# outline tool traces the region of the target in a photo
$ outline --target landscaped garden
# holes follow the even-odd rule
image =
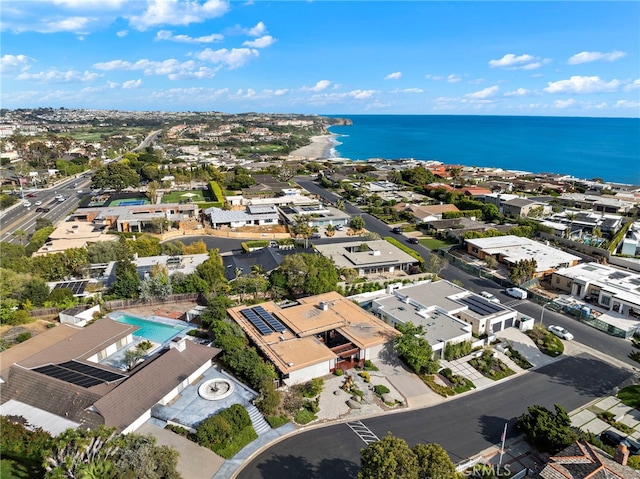
[[[516,373],[509,368],[498,358],[494,356],[493,350],[489,349],[485,349],[480,357],[474,358],[469,361],[469,364],[486,377],[493,380],[499,380]]]
[[[162,203],[169,204],[173,204],[183,202],[199,202],[212,201],[211,198],[205,198],[204,194],[205,192],[201,190],[189,190],[187,191],[173,191],[163,194],[162,199]]]
[[[564,352],[564,346],[561,340],[543,327],[537,324],[533,329],[526,331],[526,333],[534,342],[541,352],[549,356],[556,357]]]
[[[620,399],[622,403],[628,406],[636,409],[640,409],[640,385],[634,385],[623,388],[619,391],[617,395],[618,399]]]
[[[452,239],[444,240],[433,238],[426,237],[428,238],[420,238],[420,244],[432,250],[436,250],[442,247],[450,246],[451,245],[455,245],[459,243],[458,240]]]

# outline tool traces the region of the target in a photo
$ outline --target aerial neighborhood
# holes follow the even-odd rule
[[[410,158],[355,160],[331,157],[331,125],[350,125],[349,119],[309,115],[139,112],[42,108],[0,111],[1,298],[0,399],[3,431],[19,427],[25,441],[45,441],[41,435],[73,441],[96,438],[142,453],[140,435],[147,435],[168,472],[156,477],[242,477],[242,467],[271,443],[318,426],[413,411],[475,395],[491,386],[506,388],[549,364],[584,352],[569,339],[580,334],[626,345],[616,370],[631,371],[640,323],[640,187],[550,173],[541,174]],[[525,403],[517,424],[532,447],[508,464],[513,477],[545,455],[534,477],[579,477],[552,475],[576,457],[591,469],[606,469],[611,477],[638,478],[634,439],[640,439],[640,412],[620,409],[588,422],[585,410],[571,417],[556,448],[536,450],[527,421],[535,416]],[[38,456],[23,456],[39,477],[72,477],[95,459],[80,454],[72,467],[44,445]],[[498,460],[477,451],[476,462],[446,456],[455,475]],[[99,459],[124,468],[123,447],[114,446]],[[627,437],[611,442],[605,432],[613,429]],[[544,414],[569,414],[540,407]],[[68,476],[52,475],[66,466]]]

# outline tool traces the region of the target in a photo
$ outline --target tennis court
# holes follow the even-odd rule
[[[151,203],[147,200],[143,199],[118,199],[120,200],[115,200],[111,202],[109,206],[132,206],[148,204]]]

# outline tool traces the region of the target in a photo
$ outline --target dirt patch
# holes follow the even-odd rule
[[[173,319],[179,319],[186,320],[186,312],[198,306],[198,303],[194,301],[182,301],[184,302],[166,303],[150,306],[145,306],[121,310],[134,315],[143,317],[156,315]]]
[[[17,336],[21,333],[26,332],[30,332],[32,336],[34,336],[41,333],[50,327],[49,325],[59,323],[56,321],[36,320],[30,323],[19,325],[4,325],[0,326],[0,337],[9,341],[13,340]]]

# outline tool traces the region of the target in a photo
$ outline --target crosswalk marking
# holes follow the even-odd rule
[[[360,421],[353,422],[347,423],[348,427],[362,439],[367,445],[376,442],[380,439],[366,426]]]

